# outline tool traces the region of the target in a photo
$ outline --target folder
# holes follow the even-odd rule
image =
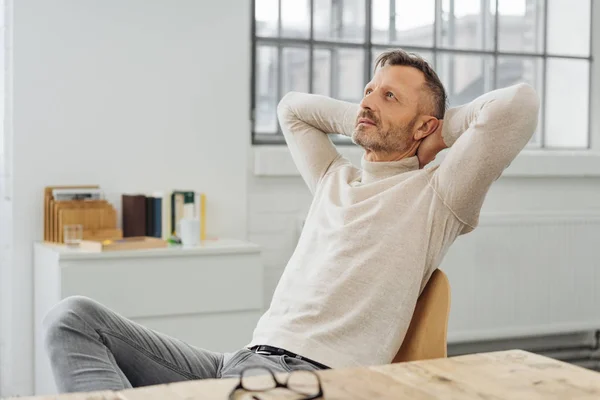
[[[44,188],[44,240],[57,243],[64,243],[64,230],[66,225],[81,225],[83,230],[83,239],[88,238],[117,239],[122,238],[122,231],[117,228],[117,213],[113,206],[107,201],[103,199],[96,199],[92,200],[86,199],[86,191],[98,191],[99,185],[83,185],[81,186],[53,186]],[[75,200],[56,200],[53,193],[55,189],[68,189],[73,191]],[[59,198],[67,199],[71,195],[65,196],[63,191]],[[77,195],[77,189],[81,190],[82,196]],[[95,198],[99,198],[97,192]]]

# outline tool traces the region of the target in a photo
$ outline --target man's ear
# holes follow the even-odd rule
[[[425,138],[437,130],[440,122],[437,118],[430,116],[422,116],[419,120],[416,125],[417,128],[414,133],[414,140],[421,140]]]

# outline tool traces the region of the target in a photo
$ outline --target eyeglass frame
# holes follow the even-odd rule
[[[228,398],[230,400],[234,400],[235,393],[239,390],[243,390],[249,393],[262,393],[279,388],[283,388],[298,394],[306,396],[297,400],[313,400],[321,398],[324,396],[322,385],[320,378],[316,372],[311,370],[297,370],[289,372],[286,381],[283,383],[278,380],[272,370],[266,367],[261,366],[259,367],[249,366],[242,370],[239,375],[239,382],[231,391]],[[267,371],[273,379],[275,386],[267,389],[248,389],[243,386],[243,377],[245,370],[258,369]],[[289,377],[296,372],[308,372],[314,375],[318,384],[318,393],[314,395],[306,395],[306,394],[293,389],[289,387]]]

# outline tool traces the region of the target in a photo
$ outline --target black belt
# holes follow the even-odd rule
[[[307,358],[280,348],[264,345],[258,345],[250,348],[250,350],[256,353],[259,352],[264,353],[268,353],[268,355],[284,355],[301,360],[305,361],[321,369],[332,369],[322,364]]]

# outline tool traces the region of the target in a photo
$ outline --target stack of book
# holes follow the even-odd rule
[[[167,240],[174,236],[177,237],[177,223],[183,218],[199,219],[200,225],[200,240],[206,240],[206,195],[198,192],[181,190],[177,190],[170,192],[158,192],[150,194],[122,194],[122,225],[124,237],[144,236],[161,238]]]

